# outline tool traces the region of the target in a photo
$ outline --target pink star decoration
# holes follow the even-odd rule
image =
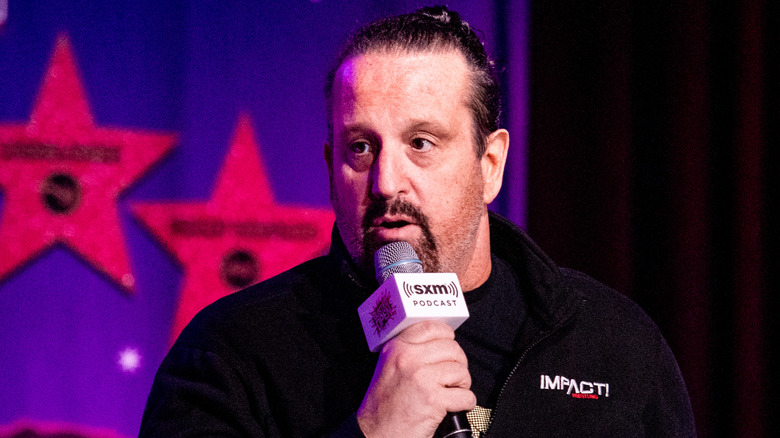
[[[185,277],[175,318],[172,336],[175,338],[196,313],[215,300],[256,282],[264,280],[326,251],[329,244],[334,217],[330,209],[280,205],[276,203],[261,160],[249,117],[243,114],[239,119],[226,161],[222,168],[212,198],[206,202],[167,202],[134,203],[132,207],[135,214],[183,265]]]
[[[134,282],[119,221],[117,206],[117,197],[174,146],[175,136],[131,130],[95,126],[67,37],[60,36],[31,117],[27,124],[0,124],[0,187],[5,195],[4,210],[0,219],[0,280],[53,245],[60,242],[79,254],[97,269],[128,291],[133,291]]]

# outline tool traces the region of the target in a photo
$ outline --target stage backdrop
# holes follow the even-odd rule
[[[174,337],[198,309],[215,299],[326,251],[333,219],[328,203],[327,175],[321,151],[326,133],[322,80],[341,40],[358,25],[384,15],[414,10],[420,2],[310,1],[182,1],[84,2],[0,0],[0,437],[20,435],[30,429],[41,435],[133,436],[137,433],[143,408],[155,371]],[[488,50],[499,59],[507,98],[504,123],[512,132],[512,147],[503,194],[491,207],[522,224],[525,216],[526,2],[449,1],[471,24],[483,31]]]

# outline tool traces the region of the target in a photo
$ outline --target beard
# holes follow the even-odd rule
[[[361,225],[362,239],[362,249],[363,257],[369,258],[370,266],[373,267],[373,256],[378,249],[390,242],[379,241],[375,233],[371,232],[372,223],[376,219],[386,215],[394,215],[399,214],[409,218],[420,228],[422,234],[416,241],[408,242],[414,249],[422,263],[424,272],[438,272],[440,265],[437,248],[437,242],[430,228],[429,221],[427,217],[418,206],[402,199],[396,199],[392,201],[381,199],[372,201],[366,211]]]
[[[374,255],[377,250],[389,242],[380,240],[376,234],[371,231],[373,220],[388,214],[402,214],[414,222],[421,230],[421,237],[410,243],[417,254],[423,265],[424,272],[438,272],[440,265],[436,239],[431,231],[428,218],[419,207],[407,201],[400,199],[390,201],[383,199],[373,199],[367,208],[360,224],[354,223],[347,218],[351,216],[340,210],[341,205],[337,191],[331,185],[331,203],[336,214],[336,224],[342,239],[353,261],[362,272],[373,277],[374,271]]]
[[[330,199],[336,218],[336,225],[342,240],[354,264],[368,278],[374,278],[374,255],[377,250],[391,241],[381,240],[373,227],[373,221],[385,215],[401,215],[420,228],[420,236],[409,242],[422,262],[424,272],[449,272],[464,273],[470,263],[482,217],[488,213],[483,201],[481,188],[484,186],[480,167],[477,160],[469,178],[471,182],[463,192],[458,195],[456,203],[462,207],[454,216],[435,217],[438,221],[438,234],[434,236],[430,219],[420,207],[402,198],[386,199],[369,196],[369,203],[362,217],[356,217],[354,209],[358,202],[342,202],[334,183],[334,178],[330,178]]]

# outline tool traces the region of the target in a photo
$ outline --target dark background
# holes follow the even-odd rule
[[[778,356],[777,298],[778,284],[778,133],[780,85],[777,1],[656,1],[532,1],[528,216],[528,232],[560,263],[586,271],[633,297],[657,321],[675,352],[688,386],[701,436],[768,436],[779,427],[769,403],[777,392],[777,378],[769,359]]]

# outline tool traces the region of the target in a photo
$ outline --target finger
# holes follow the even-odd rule
[[[421,355],[424,364],[429,365],[445,362],[452,362],[460,365],[465,368],[468,364],[467,356],[459,344],[453,340],[434,340],[423,344],[414,344],[409,348],[416,350]]]
[[[398,369],[400,379],[399,383],[409,384],[411,386],[419,389],[416,391],[435,393],[443,388],[458,388],[469,389],[472,382],[471,376],[466,365],[450,361],[435,364],[412,369]]]
[[[413,324],[399,333],[395,338],[412,344],[428,342],[437,339],[449,339],[453,340],[455,337],[454,330],[448,325],[441,321],[429,320]]]
[[[458,343],[453,340],[440,339],[418,344],[410,344],[398,339],[393,339],[383,346],[380,361],[392,363],[399,368],[404,369],[414,369],[425,366],[432,365],[444,362],[451,362],[467,368],[468,362],[466,355]]]
[[[442,400],[444,400],[444,407],[447,412],[452,412],[469,411],[475,408],[477,403],[476,397],[472,391],[462,388],[445,388],[441,394]]]
[[[438,374],[437,380],[440,385],[446,388],[457,388],[470,389],[472,381],[468,368],[459,364],[452,362],[445,362],[433,366]]]

